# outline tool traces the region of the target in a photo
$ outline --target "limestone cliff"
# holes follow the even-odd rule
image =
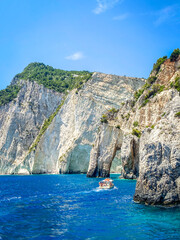
[[[44,127],[43,123],[53,114],[61,102],[63,95],[39,85],[35,82],[25,80],[17,81],[22,87],[16,99],[8,104],[0,107],[1,114],[0,117],[0,174],[21,174],[44,173],[76,173],[81,172],[86,173],[89,165],[90,152],[94,143],[95,137],[97,132],[100,127],[100,119],[103,113],[112,108],[119,108],[121,103],[132,97],[135,91],[144,84],[144,79],[126,77],[122,77],[100,73],[94,73],[92,77],[78,90],[74,89],[67,95],[63,105],[59,109],[45,131],[43,131]],[[115,169],[122,166],[116,165]],[[17,83],[14,80],[12,84]],[[18,77],[22,76],[21,73]]]
[[[164,62],[158,67],[158,71],[153,71],[144,86],[136,92],[134,100],[129,100],[123,103],[120,108],[112,113],[107,112],[105,121],[102,121],[101,129],[97,134],[96,140],[90,156],[90,163],[87,176],[91,177],[95,176],[106,177],[110,175],[110,169],[117,151],[118,151],[119,161],[122,165],[122,177],[126,178],[133,179],[138,177],[137,181],[136,192],[134,197],[135,201],[142,202],[149,204],[165,204],[163,205],[178,204],[180,201],[180,136],[180,98],[179,94],[180,78],[180,56],[174,62],[169,59],[163,59]],[[108,136],[108,140],[103,136]]]
[[[107,125],[104,124],[101,128],[97,138],[94,146],[91,152],[90,162],[88,171],[87,176],[90,177],[94,177],[98,176],[103,177],[109,176],[111,166],[112,162],[116,155],[116,152],[121,149],[123,135],[121,130],[112,126]],[[119,165],[120,167],[120,162]]]
[[[0,107],[0,174],[11,174],[15,173],[24,174],[29,173],[27,169],[23,168],[18,170],[18,172],[15,171],[16,168],[24,159],[29,150],[29,148],[34,140],[37,136],[42,125],[45,119],[49,117],[55,110],[60,103],[62,98],[62,94],[55,92],[40,85],[34,82],[26,81],[22,80],[14,79],[12,83],[13,84],[17,83],[22,86],[20,90],[16,99],[5,105]]]
[[[104,112],[113,107],[120,107],[121,102],[132,96],[133,92],[137,89],[137,85],[142,86],[144,80],[133,78],[121,77],[99,73],[94,73],[91,79],[79,91],[73,90],[67,97],[64,104],[45,133],[42,137],[34,153],[33,151],[26,159],[22,167],[26,167],[26,162],[34,162],[33,167],[29,171],[33,173],[86,173],[89,165],[90,152],[94,143],[96,133],[100,125],[100,118]]]
[[[164,109],[165,114],[153,129],[149,128],[145,129],[142,134],[140,141],[140,151],[139,178],[138,178],[134,200],[140,202],[144,202],[150,204],[162,204],[166,205],[171,204],[176,204],[180,203],[180,136],[180,120],[178,116],[176,116],[177,111],[180,112],[180,96],[176,93],[171,92],[172,96],[174,93],[173,99],[167,103]]]

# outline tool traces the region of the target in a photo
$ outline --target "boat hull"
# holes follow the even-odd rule
[[[110,185],[112,186],[99,186],[100,189],[110,189],[114,188],[114,185]]]

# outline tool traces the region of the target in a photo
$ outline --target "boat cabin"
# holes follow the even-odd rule
[[[114,187],[114,184],[112,179],[108,178],[105,179],[100,182],[99,183],[99,188],[105,189],[109,189]]]

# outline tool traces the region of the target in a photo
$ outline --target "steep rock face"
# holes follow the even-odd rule
[[[145,82],[145,79],[121,76],[119,76],[107,74],[95,72],[92,77],[91,81],[89,81],[86,87],[83,92],[88,96],[92,98],[100,104],[105,105],[107,106],[107,110],[109,106],[110,107],[119,108],[121,105],[121,103],[131,98],[136,90],[142,86]]]
[[[122,145],[120,146],[118,163],[122,165],[122,171],[119,170],[119,174],[121,172],[123,178],[134,179],[138,177],[139,173],[139,137],[132,135],[132,131],[134,127],[132,123],[137,122],[139,131],[143,130],[147,127],[154,127],[161,119],[163,115],[166,116],[167,114],[166,109],[166,105],[171,103],[171,101],[174,105],[173,100],[178,94],[177,90],[170,89],[165,91],[164,91],[153,98],[151,100],[145,107],[141,107],[140,108],[141,104],[139,100],[133,109],[130,102],[126,102],[119,110],[116,115],[113,119],[109,118],[107,123],[102,124],[104,125],[111,126],[113,132],[117,127],[120,127],[122,134],[123,138]],[[91,155],[90,160],[90,164],[88,174],[88,176],[92,176],[89,174],[93,171],[90,170],[92,165],[96,162],[96,158]],[[96,141],[101,138],[101,134],[106,134],[100,131],[96,137]],[[111,159],[112,167],[114,160]],[[110,176],[108,171],[106,176]],[[109,155],[111,156],[111,151],[109,151]],[[109,129],[104,127],[104,130]],[[91,150],[96,152],[96,149]],[[132,110],[136,108],[136,111]],[[94,148],[97,146],[94,144]],[[100,172],[103,172],[102,168]]]
[[[138,137],[134,136],[130,134],[131,135],[124,136],[124,137],[121,149],[121,153],[122,169],[122,177],[128,179],[135,179],[138,177],[139,173],[139,141]]]
[[[123,169],[122,168],[121,154],[121,150],[116,150],[116,153],[111,165],[110,172],[111,173],[116,173],[121,174]]]
[[[119,154],[119,161],[122,165],[122,177],[131,179],[138,177],[136,192],[134,197],[135,201],[142,202],[149,204],[161,204],[165,205],[178,204],[180,197],[180,148],[180,121],[179,117],[180,107],[179,109],[180,100],[179,93],[177,88],[180,75],[180,56],[175,62],[171,62],[168,58],[161,66],[159,72],[156,72],[156,78],[153,86],[146,84],[147,88],[144,88],[136,102],[129,100],[121,105],[114,117],[107,115],[106,122],[103,127],[104,131],[100,131],[96,139],[96,143],[91,153],[90,164],[87,176],[109,176],[109,172],[103,164],[103,159],[107,166],[114,162],[112,152],[117,141],[122,140],[118,150]],[[103,158],[103,152],[98,151],[104,143],[101,139],[108,133],[110,126],[112,130],[111,136],[115,135],[114,127],[118,127],[123,139],[119,136],[112,141],[104,147],[112,149],[106,153],[106,157]],[[97,164],[99,175],[94,170]],[[98,162],[102,162],[98,166]]]
[[[176,204],[180,203],[180,136],[180,130],[179,117],[175,116],[176,113],[180,111],[180,98],[177,94],[173,99],[165,108],[166,116],[161,119],[152,131],[151,127],[147,129],[143,132],[140,142],[140,174],[137,183],[135,195],[133,200],[140,202],[144,202],[148,204],[164,204],[162,205]]]
[[[22,87],[16,99],[8,104],[0,107],[0,174],[11,174],[15,173],[16,167],[23,161],[25,157],[28,152],[30,146],[38,134],[39,131],[44,120],[50,116],[55,110],[61,101],[61,94],[55,92],[47,89],[33,82],[26,81],[22,80],[14,79],[12,84],[19,83]],[[23,169],[18,172],[20,174],[29,173],[27,169]]]
[[[167,59],[161,66],[160,71],[157,73],[156,78],[157,76],[157,81],[155,81],[159,84],[161,84],[168,85],[171,78],[176,77],[179,73],[180,61],[180,57],[175,61],[170,61],[170,59]],[[150,73],[150,76],[155,76],[155,74],[153,71],[151,75]]]
[[[121,77],[113,75],[109,75],[100,73],[94,73],[92,77],[78,93],[74,90],[69,94],[64,104],[42,137],[35,151],[30,153],[20,167],[22,169],[26,169],[33,173],[79,173],[81,172],[86,173],[88,169],[90,153],[95,140],[96,133],[101,124],[100,121],[102,114],[113,107],[115,108],[120,107],[121,103],[131,97],[136,89],[144,84],[144,79],[131,78],[127,77]]]
[[[112,162],[112,161],[116,155],[116,152],[121,149],[122,142],[123,136],[122,131],[117,128],[110,126],[106,124],[103,124],[97,138],[96,139],[95,145],[92,150],[91,152],[89,168],[87,174],[88,177],[109,177],[110,170]]]
[[[130,134],[124,134],[124,132],[116,126],[112,126],[109,124],[103,124],[100,129],[98,133],[90,155],[90,161],[88,170],[87,177],[109,177],[110,172],[121,173],[123,178],[134,179],[138,176],[139,172],[139,140],[137,137]]]

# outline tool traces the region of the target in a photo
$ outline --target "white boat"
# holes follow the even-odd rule
[[[109,189],[114,188],[114,184],[112,179],[108,178],[105,179],[100,182],[99,183],[99,188],[102,189]]]

